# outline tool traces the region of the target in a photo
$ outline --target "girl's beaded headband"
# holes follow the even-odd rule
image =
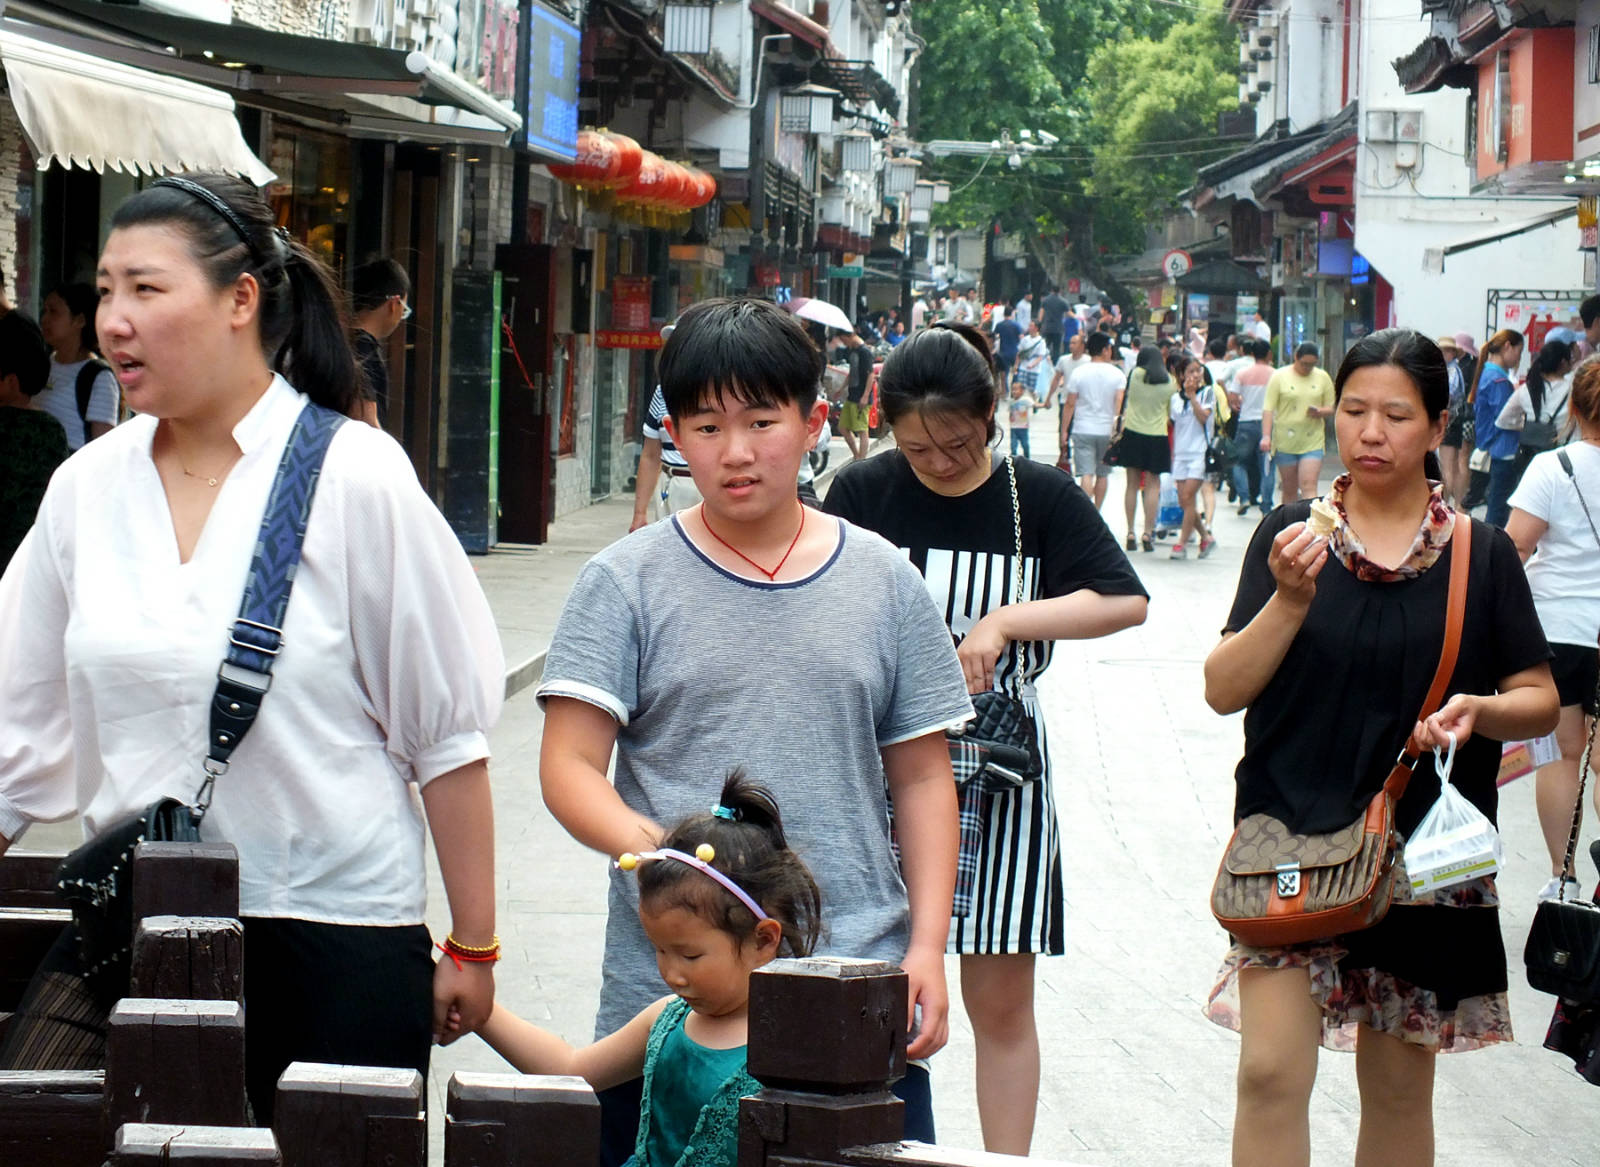
[[[634,871],[640,862],[667,859],[674,860],[697,869],[720,884],[744,904],[754,915],[758,922],[771,918],[750,895],[728,876],[710,865],[715,856],[715,849],[708,843],[702,843],[697,847],[694,856],[675,849],[666,848],[642,853],[625,853],[618,857],[616,866],[623,871]]]

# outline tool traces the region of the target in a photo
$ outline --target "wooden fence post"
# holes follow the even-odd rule
[[[128,1123],[177,1123],[216,1126],[245,1126],[244,1022],[242,1007],[236,1001],[195,1001],[124,998],[111,1010],[108,1029],[106,1084],[106,1134]]]
[[[807,1159],[836,1163],[841,1148],[898,1141],[903,1131],[903,1105],[890,1091],[890,1085],[904,1074],[908,978],[900,969],[882,962],[835,957],[775,961],[751,975],[747,1067],[766,1089],[740,1103],[739,1167],[766,1167],[771,1162]]]
[[[101,1167],[106,1156],[101,1119],[104,1075],[98,1071],[63,1071],[59,1072],[0,1072],[0,1164],[26,1164],[30,1167]]]
[[[274,1129],[285,1167],[427,1167],[427,1145],[423,1076],[415,1070],[327,1065],[296,1062],[287,1067],[277,1086]]]
[[[445,1137],[445,1167],[570,1167],[597,1162],[600,1146],[600,1108],[592,1090],[581,1078],[456,1072],[448,1083]]]
[[[135,852],[132,887],[134,919],[167,915],[236,918],[239,914],[238,856],[232,843],[193,843],[147,842],[139,845]]]
[[[126,1124],[117,1131],[108,1167],[165,1167],[180,1163],[185,1167],[237,1167],[243,1163],[257,1167],[280,1167],[283,1162],[271,1131],[266,1129],[162,1124]]]
[[[242,966],[243,926],[237,919],[162,915],[149,917],[139,922],[133,949],[130,996],[138,998],[242,1001]]]

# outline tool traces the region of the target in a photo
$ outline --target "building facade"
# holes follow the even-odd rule
[[[469,550],[545,539],[551,520],[631,486],[661,331],[687,305],[715,295],[826,296],[855,319],[869,306],[907,301],[916,181],[902,123],[920,45],[896,0],[739,0],[733,3],[591,0],[41,0],[0,19],[0,48],[9,100],[0,101],[0,261],[13,302],[32,315],[55,282],[91,278],[109,214],[122,199],[160,172],[223,168],[260,184],[283,225],[345,277],[367,257],[394,256],[411,274],[413,316],[389,342],[391,393],[386,423]],[[576,179],[580,132],[618,134],[673,175],[671,197]],[[93,106],[97,119],[64,114]]]
[[[1399,323],[1435,335],[1468,331],[1480,340],[1510,304],[1514,315],[1567,313],[1586,281],[1571,199],[1554,198],[1549,187],[1509,179],[1477,157],[1483,105],[1465,85],[1480,74],[1436,37],[1415,48],[1447,11],[1490,7],[1425,0],[1422,13],[1410,0],[1232,0],[1227,12],[1240,31],[1240,101],[1256,115],[1256,138],[1233,155],[1202,169],[1190,203],[1232,239],[1231,259],[1264,279],[1261,295],[1284,358],[1300,340],[1316,341],[1331,366],[1360,335]],[[1531,73],[1556,79],[1572,105],[1570,52],[1556,70],[1547,58]],[[1549,132],[1528,132],[1529,148],[1549,150]],[[1525,124],[1522,112],[1505,123]]]

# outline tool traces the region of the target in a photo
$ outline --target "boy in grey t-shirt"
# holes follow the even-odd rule
[[[827,414],[816,393],[823,358],[791,316],[764,301],[711,301],[686,310],[659,361],[671,432],[705,502],[615,543],[586,564],[560,616],[537,695],[546,708],[540,775],[547,806],[577,840],[611,855],[654,845],[663,825],[711,805],[726,771],[737,764],[775,792],[793,843],[817,877],[823,893],[824,952],[887,960],[905,967],[922,1026],[908,1053],[926,1058],[945,1042],[948,1004],[942,965],[955,872],[957,815],[943,731],[970,718],[971,708],[950,636],[915,570],[882,538],[801,506],[794,495],[798,467]],[[613,871],[597,1036],[616,1029],[661,993],[653,952],[638,923],[634,877]],[[907,1110],[908,1134],[932,1131],[925,1069],[911,1074],[919,1097]],[[813,632],[818,613],[849,612],[853,635],[818,644]],[[885,784],[893,795],[904,877],[889,848]],[[625,1097],[607,1106],[608,1135],[629,1106]],[[615,749],[616,787],[605,776]],[[620,1131],[607,1145],[627,1146]]]

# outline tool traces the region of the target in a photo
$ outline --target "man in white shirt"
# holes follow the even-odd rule
[[[1209,339],[1206,345],[1204,365],[1211,376],[1213,384],[1219,387],[1219,391],[1225,390],[1231,381],[1233,370],[1227,358],[1227,343],[1221,338]]]
[[[1251,322],[1246,328],[1252,337],[1270,343],[1272,338],[1272,330],[1259,307],[1253,313]]]
[[[1075,371],[1089,363],[1091,358],[1086,353],[1084,336],[1075,333],[1068,342],[1068,349],[1055,364],[1054,374],[1045,397],[1043,407],[1048,408],[1058,392],[1066,385]]]
[[[1017,301],[1012,314],[1020,327],[1025,333],[1032,318],[1032,292],[1026,293]]]
[[[1126,382],[1125,374],[1114,360],[1115,348],[1112,336],[1097,332],[1090,335],[1087,342],[1088,360],[1074,371],[1067,383],[1061,414],[1061,432],[1064,445],[1070,427],[1074,464],[1082,488],[1093,500],[1098,511],[1104,501],[1112,467],[1104,461],[1113,430],[1119,416]],[[1082,345],[1081,336],[1072,339]]]

